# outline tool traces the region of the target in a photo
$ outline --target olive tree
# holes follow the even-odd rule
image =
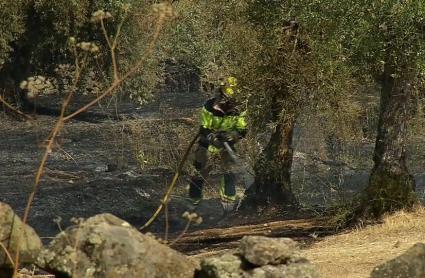
[[[415,184],[406,164],[406,137],[410,120],[415,112],[410,105],[413,95],[418,95],[423,85],[424,50],[425,6],[423,2],[418,0],[406,1],[391,0],[385,1],[334,1],[319,0],[311,2],[309,6],[320,11],[320,16],[329,19],[324,21],[326,33],[337,35],[332,39],[339,43],[345,60],[353,77],[363,83],[373,82],[380,87],[380,103],[378,127],[373,160],[374,166],[371,172],[368,185],[361,199],[359,208],[356,212],[357,216],[378,217],[387,212],[410,207],[415,203],[416,199],[414,192]]]
[[[291,186],[291,169],[293,157],[293,135],[295,124],[303,104],[308,97],[314,94],[314,90],[310,90],[316,82],[316,66],[315,55],[312,51],[303,22],[299,22],[296,18],[288,14],[288,7],[277,1],[253,1],[246,10],[249,25],[256,30],[256,39],[259,45],[258,51],[252,61],[243,61],[251,67],[246,69],[245,74],[249,74],[251,92],[248,104],[251,118],[257,132],[264,131],[266,125],[270,127],[270,136],[259,155],[254,167],[256,176],[255,185],[249,193],[245,203],[252,203],[256,205],[277,204],[295,204]]]
[[[212,63],[223,72],[234,74],[240,79],[247,105],[252,133],[269,132],[255,162],[256,184],[247,200],[259,204],[292,202],[290,171],[293,153],[292,140],[294,125],[301,114],[319,109],[328,110],[329,120],[341,119],[338,129],[350,128],[351,124],[343,121],[358,117],[341,117],[350,104],[350,99],[364,95],[364,88],[377,84],[381,91],[381,101],[373,170],[362,203],[363,210],[373,215],[379,215],[386,211],[412,205],[415,199],[413,194],[414,182],[406,166],[405,155],[405,137],[410,114],[409,104],[411,97],[422,85],[420,77],[423,66],[424,5],[420,0],[400,1],[396,0],[380,1],[335,1],[325,0],[303,1],[275,1],[256,0],[252,1],[216,1],[210,3],[200,1],[177,1],[181,14],[181,20],[174,31],[178,35],[174,45],[182,56],[191,60],[205,72]],[[358,106],[355,113],[359,113]]]
[[[369,216],[378,217],[387,212],[410,207],[415,203],[416,199],[414,192],[415,182],[406,165],[406,137],[410,119],[415,114],[410,105],[413,96],[424,84],[420,77],[423,72],[425,44],[425,6],[422,0],[402,1],[388,1],[377,1],[360,3],[358,8],[364,15],[365,20],[364,29],[358,31],[363,35],[358,44],[363,46],[355,49],[353,57],[354,62],[363,63],[359,67],[374,77],[381,87],[381,99],[379,117],[378,130],[373,160],[374,164],[366,190],[363,196],[360,213]]]
[[[292,192],[290,175],[293,157],[293,133],[296,122],[301,114],[316,109],[318,103],[325,107],[327,103],[334,102],[339,103],[350,88],[350,70],[345,65],[345,59],[335,34],[327,35],[323,28],[328,21],[320,16],[320,1],[314,2],[317,7],[311,7],[311,1],[302,1],[295,3],[284,1],[259,1],[195,1],[178,1],[176,5],[180,20],[173,32],[173,51],[177,48],[179,57],[190,60],[202,69],[202,73],[209,73],[212,65],[224,74],[233,74],[239,79],[242,89],[241,100],[245,103],[248,113],[251,137],[258,137],[260,147],[255,158],[254,166],[256,177],[255,186],[251,188],[245,203],[249,205],[281,205],[297,203]]]

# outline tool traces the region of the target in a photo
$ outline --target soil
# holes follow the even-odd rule
[[[128,100],[120,100],[118,104],[105,102],[95,107],[77,119],[67,123],[58,138],[54,150],[50,155],[30,213],[29,223],[46,242],[79,218],[85,218],[101,213],[111,213],[129,222],[136,227],[142,226],[151,216],[156,209],[174,173],[170,167],[149,167],[142,169],[136,160],[133,145],[134,135],[129,127],[136,123],[154,125],[166,121],[190,118],[203,102],[204,96],[197,94],[160,94],[156,100],[140,108]],[[3,115],[1,123],[2,136],[0,138],[0,201],[8,203],[21,217],[34,183],[34,176],[44,150],[45,141],[58,116],[49,109],[50,115],[35,115],[36,121],[22,121]],[[224,215],[217,195],[211,194],[201,204],[197,211],[203,218],[203,224],[190,227],[189,231],[219,226],[227,226],[262,221],[246,215],[229,219]],[[181,216],[189,208],[184,197],[186,176],[182,176],[168,209],[168,234],[175,236],[184,229],[186,222]],[[165,217],[162,213],[156,222],[146,230],[164,237],[165,229]],[[73,103],[72,110],[89,101],[90,97],[78,97]],[[51,98],[39,101],[41,105],[57,107],[58,99]],[[273,217],[263,213],[263,220],[280,217],[273,212]],[[145,144],[146,150],[157,147],[150,142]]]
[[[203,102],[205,96],[195,92],[189,93],[185,92],[161,94],[147,106],[139,107],[128,100],[119,100],[116,106],[114,102],[106,101],[81,117],[67,123],[59,137],[55,149],[51,153],[32,207],[29,223],[46,242],[79,218],[85,218],[101,213],[111,213],[139,227],[145,223],[156,209],[174,173],[170,167],[147,167],[142,169],[136,160],[132,145],[133,135],[129,126],[139,123],[148,123],[154,126],[168,120],[183,120],[192,117]],[[2,133],[0,140],[0,201],[8,203],[21,217],[34,182],[34,176],[44,149],[44,142],[56,120],[56,115],[38,115],[34,121],[20,121],[3,115],[0,125]],[[308,218],[313,215],[308,211],[294,213],[286,210],[247,212],[237,212],[232,215],[224,215],[217,195],[212,194],[201,203],[197,212],[203,217],[203,223],[197,226],[191,226],[189,232],[202,229],[261,223],[278,220]],[[186,222],[181,216],[188,208],[184,196],[185,176],[182,176],[168,209],[168,226],[163,213],[148,230],[162,237],[166,234],[174,238],[184,229]],[[198,248],[205,248],[205,244],[193,244],[190,246],[180,245],[179,249],[190,252]],[[72,110],[87,102],[90,97],[80,97],[74,101]],[[148,149],[155,148],[155,138],[151,138],[154,144],[141,144]],[[170,136],[169,146],[176,144]],[[309,230],[300,237],[308,238]],[[280,235],[295,235],[282,231]]]
[[[167,99],[167,95],[160,95],[157,100],[141,109],[129,101],[122,101],[119,105],[118,118],[113,103],[108,109],[106,101],[102,107],[96,107],[77,120],[72,120],[66,124],[48,161],[31,212],[29,223],[34,227],[41,237],[48,239],[72,223],[71,218],[88,217],[100,213],[110,212],[138,226],[144,223],[156,207],[173,173],[170,169],[161,168],[141,170],[134,156],[133,150],[129,142],[132,133],[126,128],[128,123],[143,119],[147,121],[164,120],[159,117],[162,102],[174,102],[179,111],[173,117],[178,118],[189,114],[202,103],[201,97],[188,99],[185,95],[173,96],[179,99]],[[36,115],[35,121],[21,121],[2,115],[1,126],[2,134],[0,138],[0,201],[10,204],[21,217],[34,182],[34,176],[43,152],[44,141],[58,117],[54,115]],[[77,107],[86,102],[90,97],[79,97],[72,106]],[[153,230],[161,229],[157,226]],[[173,212],[172,206],[169,211]]]
[[[81,117],[66,124],[47,163],[41,183],[32,207],[29,222],[46,243],[61,230],[72,224],[80,218],[85,218],[101,213],[111,213],[129,222],[139,228],[150,218],[157,207],[174,173],[169,167],[146,168],[142,169],[136,160],[132,143],[134,136],[129,126],[137,123],[153,125],[163,123],[165,117],[172,115],[173,120],[186,119],[192,116],[202,103],[202,96],[191,96],[190,101],[186,95],[175,95],[170,99],[161,94],[157,100],[142,108],[138,108],[128,100],[121,101],[117,117],[116,105],[112,105],[109,109],[97,106]],[[44,149],[44,141],[58,117],[52,115],[36,115],[36,121],[18,121],[9,117],[2,117],[2,136],[0,140],[0,201],[8,203],[21,217],[34,182],[34,176]],[[203,229],[258,223],[276,220],[300,218],[310,216],[306,213],[292,213],[282,210],[247,212],[236,212],[231,215],[225,215],[221,207],[218,195],[210,192],[197,208],[197,213],[203,217],[203,222],[199,225],[192,225],[187,232]],[[185,186],[187,177],[183,174],[168,206],[168,224],[166,229],[164,213],[144,232],[153,232],[163,239],[166,233],[170,240],[177,237],[184,229],[187,222],[181,217],[184,212],[190,209],[185,199]],[[173,247],[190,254],[195,254],[197,249],[205,250],[207,244],[209,250],[231,246],[231,239],[226,243],[215,247],[213,242],[203,243],[178,244]],[[162,103],[173,103],[172,114],[165,111]],[[88,98],[80,97],[72,104],[76,107],[86,102]],[[145,148],[156,148],[147,141]],[[213,175],[212,180],[219,179]]]

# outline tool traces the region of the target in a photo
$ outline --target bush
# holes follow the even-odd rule
[[[68,41],[70,37],[75,37],[77,42],[93,42],[100,47],[100,51],[87,69],[86,75],[95,76],[97,80],[92,81],[97,84],[107,84],[111,82],[112,78],[111,57],[108,46],[101,28],[99,24],[91,21],[92,14],[98,10],[106,10],[113,16],[104,23],[109,37],[114,37],[121,22],[123,23],[116,52],[120,66],[119,69],[121,73],[125,72],[134,62],[140,60],[145,54],[152,36],[155,17],[148,1],[124,0],[119,1],[103,0],[52,1],[48,0],[9,1],[0,5],[0,27],[4,25],[7,32],[0,35],[0,68],[8,58],[13,62],[4,66],[2,76],[6,76],[13,81],[15,88],[23,80],[31,76],[41,75],[48,76],[54,76],[59,65],[72,65],[74,60],[72,53],[70,53]],[[142,71],[131,82],[121,89],[127,92],[140,102],[144,101],[156,88],[162,76],[162,72],[159,61],[162,55],[149,55]]]
[[[25,1],[21,0],[5,0],[0,2],[0,71],[9,59],[9,57],[13,49],[11,45],[14,42],[23,34],[25,30],[24,26],[25,20]]]

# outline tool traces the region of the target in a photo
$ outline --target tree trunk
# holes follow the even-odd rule
[[[279,205],[293,205],[296,203],[295,198],[292,192],[291,183],[291,170],[293,158],[293,152],[292,143],[295,120],[295,116],[291,115],[286,119],[278,124],[261,156],[257,161],[255,167],[255,185],[251,188],[245,203],[256,206]]]
[[[394,72],[394,68],[390,66],[386,66],[384,70],[382,85],[379,122],[374,155],[374,166],[371,173],[368,186],[365,191],[360,208],[363,216],[376,218],[386,212],[390,212],[404,208],[411,207],[416,201],[416,197],[414,192],[415,186],[415,182],[406,165],[406,134],[409,117],[409,104],[412,94],[413,86],[416,76],[416,72],[409,69],[404,70],[401,76],[395,78]]]

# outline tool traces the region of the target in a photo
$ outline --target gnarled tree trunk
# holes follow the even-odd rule
[[[394,72],[394,68],[388,65],[384,70],[381,95],[381,101],[379,122],[374,157],[374,166],[371,173],[368,186],[363,197],[361,207],[361,212],[363,216],[372,217],[380,217],[383,213],[393,211],[412,206],[416,202],[416,197],[414,192],[415,186],[415,182],[406,165],[406,134],[409,117],[409,102],[412,96],[413,86],[416,76],[416,72],[406,67],[401,76],[395,78]]]
[[[290,115],[278,124],[261,156],[257,161],[255,167],[255,185],[251,188],[245,203],[249,205],[287,205],[292,205],[296,203],[295,198],[292,192],[291,183],[291,170],[293,158],[293,152],[292,143],[295,120],[295,115]]]

